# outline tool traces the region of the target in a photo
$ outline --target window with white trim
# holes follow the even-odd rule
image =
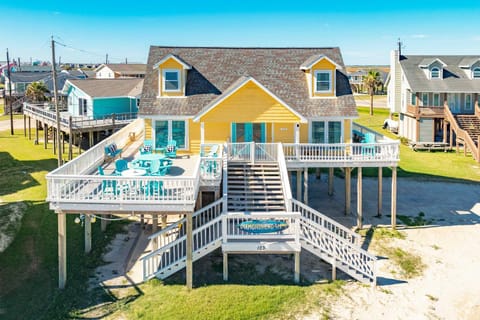
[[[470,94],[466,94],[465,97],[465,110],[472,110],[472,95]]]
[[[315,92],[318,93],[331,92],[332,90],[332,71],[328,70],[318,70],[314,72],[315,76]]]
[[[178,70],[163,70],[163,91],[168,92],[173,92],[180,91],[180,71]]]
[[[428,93],[422,93],[422,105],[424,106],[428,106],[429,104]]]
[[[82,115],[87,115],[88,108],[87,107],[87,99],[81,98],[78,99],[79,109],[79,114]]]
[[[472,78],[475,79],[480,79],[480,68],[478,67],[476,68],[474,68],[472,72]]]
[[[183,120],[155,120],[155,148],[161,148],[166,146],[170,140],[175,140],[177,144],[177,148],[182,149],[187,149],[188,134],[188,130],[187,121]]]
[[[413,92],[411,92],[411,105],[415,106],[416,104],[416,94]]]
[[[310,139],[311,143],[338,143],[342,142],[342,121],[311,121],[311,137]]]
[[[440,77],[440,69],[437,67],[435,67],[431,69],[431,79],[439,79]]]

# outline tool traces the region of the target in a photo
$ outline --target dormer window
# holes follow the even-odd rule
[[[320,93],[331,92],[332,88],[332,71],[328,70],[316,70],[315,73],[315,92]]]
[[[474,68],[472,72],[472,78],[475,79],[480,79],[480,67],[476,67],[478,68]]]
[[[439,79],[440,77],[440,69],[436,67],[435,67],[431,69],[431,79]]]
[[[180,71],[178,70],[163,70],[163,91],[167,92],[180,91],[181,86],[180,85]]]

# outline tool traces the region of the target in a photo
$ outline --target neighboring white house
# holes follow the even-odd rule
[[[146,64],[102,64],[95,70],[97,79],[105,79],[126,78],[145,78]]]
[[[399,113],[399,135],[407,138],[413,142],[447,142],[461,144],[465,144],[467,139],[465,131],[474,142],[478,140],[478,125],[479,117],[475,111],[478,107],[480,96],[480,55],[475,56],[455,55],[402,55],[395,49],[391,54],[391,77],[388,83],[388,104],[390,111]]]

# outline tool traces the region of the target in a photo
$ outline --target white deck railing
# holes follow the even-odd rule
[[[341,224],[319,212],[295,199],[292,199],[292,210],[300,213],[304,220],[314,224],[318,225],[319,228],[324,228],[329,231],[333,233],[337,236],[349,242],[358,246],[360,243],[360,235],[354,232]]]
[[[227,160],[230,161],[246,161],[254,163],[256,161],[277,161],[277,143],[263,143],[247,142],[245,143],[232,143],[228,144],[229,148],[228,147]]]
[[[335,162],[339,163],[358,162],[376,162],[380,161],[389,162],[399,162],[399,141],[392,140],[387,142],[367,143],[344,143],[322,144],[311,143],[305,144],[283,144],[284,152],[287,163],[290,161],[313,162]]]
[[[333,260],[328,262],[334,263],[342,270],[357,279],[365,281],[364,278],[368,278],[371,282],[375,283],[376,279],[376,270],[375,265],[377,258],[360,247],[355,244],[340,237],[334,233],[319,227],[316,223],[307,220],[302,217],[300,224],[302,232],[301,240],[311,245],[314,251],[321,251],[316,254],[321,254],[325,260]],[[360,279],[356,273],[361,274],[363,279]],[[331,257],[329,259],[325,256]]]
[[[200,150],[200,156],[201,160],[200,165],[200,173],[201,183],[205,185],[212,185],[219,184],[222,176],[223,158],[223,150],[222,145],[218,144],[202,144]]]
[[[158,273],[168,268],[172,268],[172,265],[179,264],[179,269],[184,266],[186,258],[186,227],[185,229],[186,218],[183,218],[154,234],[149,237],[149,240],[157,243],[158,249],[143,257],[143,274],[144,280],[154,277]],[[221,217],[223,206],[223,200],[221,199],[195,212],[192,216],[193,226],[193,251],[197,253],[196,258],[205,253],[201,251],[210,245],[222,238]]]
[[[283,147],[282,144],[278,143],[277,146],[277,154],[279,170],[282,183],[284,200],[285,202],[286,211],[290,212],[291,211],[296,211],[292,209],[292,199],[293,199],[291,190],[290,181],[288,174],[286,163],[283,151]]]

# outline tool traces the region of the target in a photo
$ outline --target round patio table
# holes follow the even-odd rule
[[[121,175],[127,177],[143,176],[146,175],[147,171],[143,169],[139,169],[135,168],[136,169],[128,169],[121,172]]]

